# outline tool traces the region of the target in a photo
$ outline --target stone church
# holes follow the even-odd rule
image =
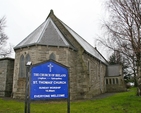
[[[107,68],[108,64],[104,57],[100,54],[98,50],[92,46],[68,26],[58,18],[55,16],[53,10],[51,10],[48,16],[44,22],[30,34],[14,48],[15,52],[14,74],[13,77],[13,98],[24,98],[25,92],[25,64],[27,61],[31,61],[33,65],[34,64],[35,64],[52,59],[64,65],[69,67],[70,91],[70,98],[71,100],[82,99],[88,99],[92,98],[96,95],[106,92],[105,77],[106,75],[107,77]]]

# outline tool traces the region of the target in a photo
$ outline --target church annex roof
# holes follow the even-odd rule
[[[102,62],[106,64],[107,64],[107,62],[105,58],[92,46],[85,40],[69,27],[64,23],[60,20],[54,15],[52,9],[46,20],[36,29],[21,42],[13,49],[18,49],[24,47],[26,47],[34,45],[41,45],[54,46],[58,46],[71,48],[75,50],[78,50],[70,42],[63,34],[58,25],[57,27],[55,23],[52,19],[51,16],[55,16],[56,18],[65,28],[74,38],[82,47],[87,53],[98,59]]]

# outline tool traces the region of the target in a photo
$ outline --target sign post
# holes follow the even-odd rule
[[[30,70],[32,63],[31,62],[27,62],[26,67],[26,78],[25,91],[25,111],[24,109],[25,113],[30,113],[30,85],[29,87],[30,83]]]
[[[68,93],[67,106],[67,113],[70,113],[70,91],[69,88],[70,90],[70,85],[69,81],[70,81],[68,76]]]
[[[30,87],[30,99],[33,100],[38,100],[59,99],[67,99],[67,100],[68,106],[67,104],[68,113],[70,113],[70,103],[69,86],[69,76],[68,67],[65,66],[52,60],[49,60],[49,61],[38,64],[32,66],[31,70]]]

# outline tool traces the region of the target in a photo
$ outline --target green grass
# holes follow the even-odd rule
[[[71,102],[70,109],[71,109],[71,113],[141,113],[141,97],[137,97],[136,94],[136,90],[137,89],[133,88],[129,90],[131,91],[126,92],[118,93],[114,95],[103,99],[91,100],[87,100]],[[32,102],[31,105],[31,113],[67,113],[67,102]],[[24,113],[24,102],[10,99],[4,99],[0,98],[0,113]]]

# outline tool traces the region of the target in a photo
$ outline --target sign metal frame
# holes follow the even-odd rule
[[[27,111],[30,113],[30,100],[50,100],[67,99],[67,113],[70,113],[70,92],[69,73],[69,69],[68,67],[53,60],[47,60],[47,61],[32,65],[30,69],[28,69],[26,70],[30,72],[27,72],[26,80],[27,78],[28,83],[26,83],[27,85],[28,92],[26,92],[26,97],[24,98],[28,99],[24,102],[27,103]],[[30,94],[27,94],[28,93]]]

